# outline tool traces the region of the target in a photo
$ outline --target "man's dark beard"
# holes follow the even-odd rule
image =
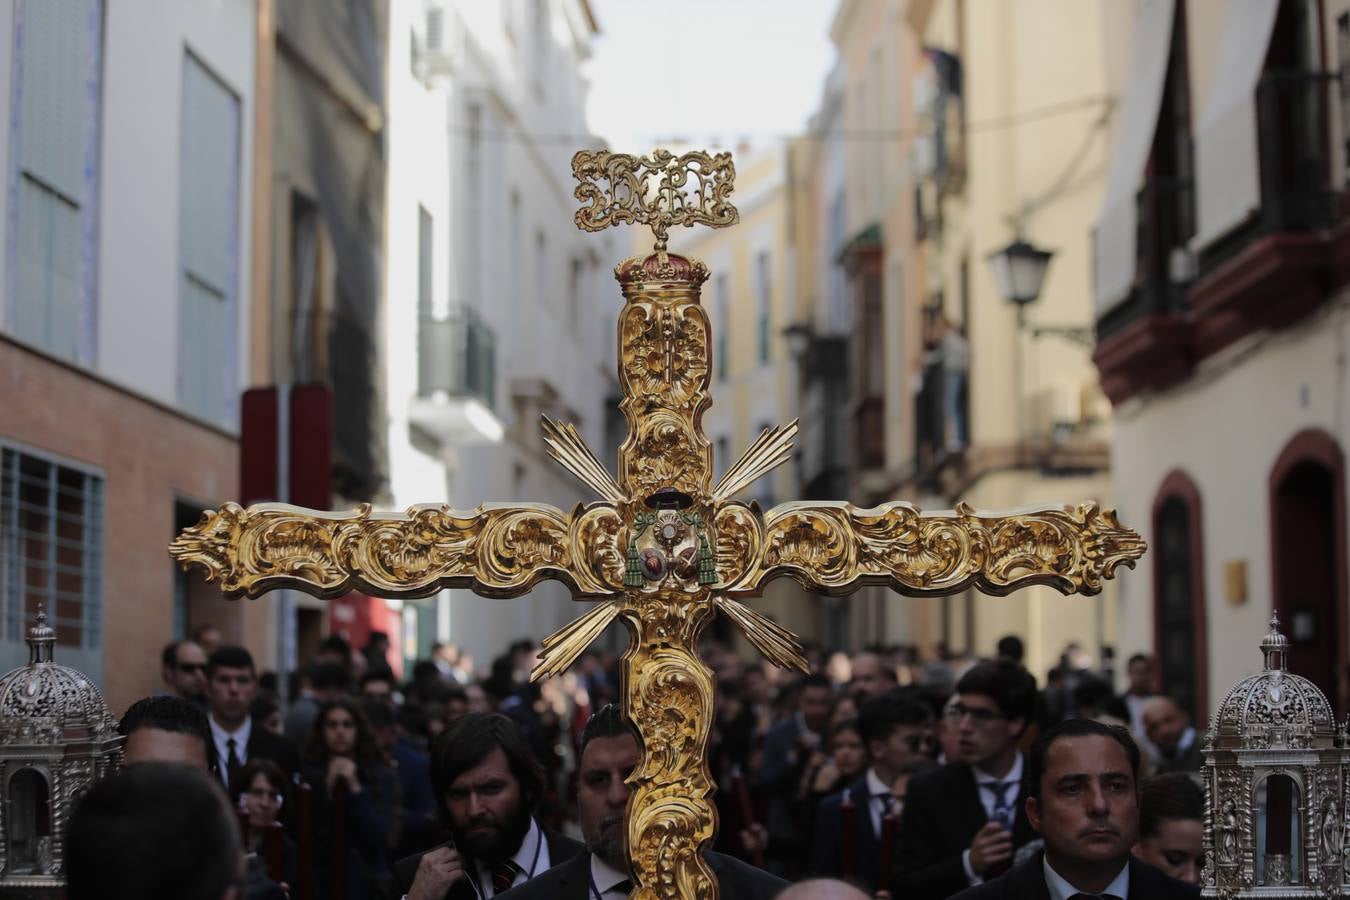
[[[625,834],[621,817],[612,817],[618,819],[619,827],[617,831],[604,827],[610,823],[608,818],[601,823],[599,833],[586,839],[587,850],[613,867],[622,871],[626,865],[625,854]]]
[[[531,812],[522,802],[509,817],[495,824],[496,830],[490,835],[473,835],[468,832],[478,823],[471,821],[462,829],[454,829],[452,835],[455,846],[477,862],[492,865],[512,858],[518,851],[531,823]]]

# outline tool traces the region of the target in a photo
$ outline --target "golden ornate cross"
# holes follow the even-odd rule
[[[169,552],[185,565],[198,564],[232,598],[287,587],[330,599],[354,589],[384,597],[425,597],[447,588],[466,588],[486,597],[518,597],[546,578],[563,582],[576,598],[601,602],[544,641],[533,679],[561,672],[616,618],[627,624],[631,640],[622,661],[623,708],[641,736],[644,758],[632,776],[627,828],[634,898],[717,898],[717,880],[700,855],[717,828],[706,754],[713,713],[713,676],[697,655],[698,635],[719,610],[775,665],[807,669],[796,637],[742,603],[775,577],[790,576],[809,591],[843,596],[866,584],[883,584],[912,597],[948,595],[972,588],[997,596],[1038,583],[1069,593],[1095,594],[1121,563],[1131,565],[1145,550],[1141,538],[1095,504],[986,516],[960,503],[954,512],[924,513],[902,501],[862,510],[844,502],[787,503],[767,511],[732,498],[789,457],[796,424],[764,431],[714,486],[711,446],[700,425],[710,399],[710,325],[699,296],[709,272],[703,263],[665,250],[671,224],[728,226],[738,219],[730,200],[735,171],[729,154],[656,152],[644,157],[581,150],[573,157],[579,227],[596,231],[618,223],[650,224],[657,240],[653,254],[627,259],[615,269],[625,300],[618,321],[619,375],[629,433],[619,452],[617,480],[608,473],[571,425],[542,421],[550,455],[602,498],[570,511],[533,503],[489,503],[467,513],[425,504],[401,514],[373,512],[367,504],[350,513],[316,512],[280,504],[224,505],[175,538]]]

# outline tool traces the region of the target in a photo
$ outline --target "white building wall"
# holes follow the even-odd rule
[[[594,497],[546,456],[532,408],[520,422],[512,387],[544,381],[559,395],[553,414],[575,422],[602,462],[612,467],[617,449],[605,445],[605,402],[614,380],[615,324],[622,300],[611,274],[620,246],[614,234],[588,234],[576,230],[570,156],[578,149],[599,144],[587,136],[580,66],[590,37],[580,5],[572,0],[490,3],[456,0],[443,2],[448,70],[425,86],[411,75],[409,32],[424,27],[426,0],[395,0],[391,11],[389,269],[388,339],[392,491],[397,505],[448,500],[460,510],[488,501],[548,502],[567,510]],[[435,223],[434,304],[473,308],[494,332],[496,342],[496,411],[507,432],[501,444],[417,449],[408,438],[407,400],[416,393],[417,202],[432,212]],[[479,598],[466,591],[447,591],[439,600],[440,639],[459,643],[483,667],[512,640],[527,637],[538,640],[582,611],[559,584],[543,584],[525,597],[504,601]],[[575,311],[568,299],[572,259],[583,259]],[[548,29],[535,36],[532,15],[539,6],[547,11]],[[477,151],[469,111],[480,110]],[[519,219],[512,213],[512,196],[519,197]]]
[[[1279,334],[1254,336],[1204,363],[1191,380],[1162,394],[1132,401],[1115,409],[1114,483],[1121,521],[1142,533],[1154,551],[1144,555],[1135,572],[1123,571],[1118,578],[1119,659],[1153,650],[1154,565],[1157,543],[1152,527],[1152,508],[1163,481],[1174,469],[1182,469],[1194,482],[1200,494],[1209,657],[1208,696],[1212,713],[1229,686],[1258,670],[1259,656],[1248,651],[1266,630],[1273,599],[1269,496],[1270,472],[1289,440],[1304,429],[1323,429],[1344,448],[1350,445],[1350,382],[1345,371],[1350,354],[1350,296],[1348,292],[1294,329]],[[1247,602],[1234,607],[1226,601],[1224,564],[1237,559],[1247,562]]]
[[[241,390],[248,371],[248,332],[254,80],[255,68],[255,3],[249,0],[148,0],[134,4],[105,2],[103,98],[100,171],[97,302],[98,314],[97,369],[111,380],[167,404],[176,405],[180,265],[178,237],[181,97],[185,54],[190,51],[239,98],[240,128],[237,283],[238,367]]]
[[[248,327],[256,13],[254,0],[140,0],[134,3],[104,1],[98,171],[96,185],[97,220],[95,302],[97,327],[93,369],[113,383],[171,406],[177,406],[178,314],[180,299],[179,217],[180,119],[185,54],[190,51],[240,99],[240,152],[236,303],[238,315],[237,370],[243,379],[248,371]],[[7,181],[13,156],[9,138],[13,96],[12,50],[17,4],[0,3],[0,121],[6,124],[0,144],[0,171]],[[0,216],[0,260],[9,251],[9,197]],[[0,293],[9,288],[8,278],[0,278]],[[0,309],[8,301],[0,294]]]

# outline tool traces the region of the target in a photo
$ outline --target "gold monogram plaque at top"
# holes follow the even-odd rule
[[[616,618],[626,624],[631,640],[622,662],[624,710],[642,739],[642,761],[632,774],[627,833],[634,898],[717,898],[717,880],[701,855],[717,829],[706,752],[713,715],[713,678],[696,651],[700,634],[715,613],[726,615],[753,646],[778,666],[807,669],[796,637],[743,603],[775,577],[790,576],[809,591],[844,596],[867,584],[882,584],[911,596],[949,595],[971,588],[999,596],[1028,585],[1049,585],[1065,593],[1095,594],[1121,563],[1131,565],[1145,550],[1141,538],[1093,503],[1000,515],[980,513],[960,503],[954,511],[923,512],[902,501],[862,510],[844,502],[787,503],[769,510],[735,499],[748,485],[789,459],[796,423],[765,430],[713,485],[713,458],[700,419],[710,404],[710,325],[699,292],[709,273],[703,263],[666,250],[671,225],[732,225],[734,168],[729,154],[655,152],[643,157],[584,150],[573,157],[579,228],[597,230],[623,223],[650,225],[657,239],[653,253],[621,262],[615,270],[625,300],[618,321],[620,404],[629,426],[614,479],[570,424],[542,421],[551,456],[601,498],[566,511],[532,502],[486,503],[468,512],[427,504],[400,513],[309,511],[281,504],[223,505],[180,534],[169,549],[184,565],[197,564],[231,596],[253,596],[284,586],[331,599],[353,589],[384,597],[425,597],[445,588],[466,588],[486,597],[516,597],[546,578],[565,583],[577,599],[600,602],[544,641],[534,679],[562,672]]]

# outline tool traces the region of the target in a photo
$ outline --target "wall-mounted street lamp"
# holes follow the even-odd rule
[[[1038,299],[1053,252],[1036,247],[1019,237],[1009,245],[988,255],[987,259],[997,286],[1005,300],[1016,306],[1019,329],[1027,330],[1034,337],[1053,334],[1091,348],[1096,343],[1092,327],[1052,326],[1029,325],[1025,320],[1025,308]]]

